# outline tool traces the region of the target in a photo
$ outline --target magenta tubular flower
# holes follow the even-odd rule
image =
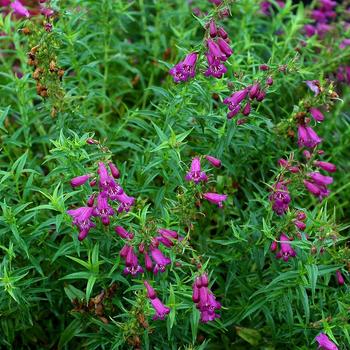
[[[344,285],[345,283],[344,278],[339,270],[337,270],[336,273],[337,281],[339,285]]]
[[[259,93],[260,89],[260,84],[258,83],[254,83],[256,84],[253,84],[249,91],[249,97],[252,99],[256,98]]]
[[[291,198],[289,194],[287,186],[282,182],[280,181],[275,184],[273,192],[269,197],[269,201],[270,200],[272,204],[272,208],[275,213],[280,216],[287,212]]]
[[[336,165],[333,164],[328,162],[319,161],[315,161],[314,165],[315,164],[318,167],[328,172],[330,172],[332,173],[336,171]]]
[[[186,181],[192,181],[196,184],[197,184],[202,181],[207,181],[207,177],[205,173],[201,171],[200,159],[198,157],[194,157],[192,161],[190,170],[186,175],[185,177]]]
[[[333,178],[329,176],[325,176],[321,174],[318,172],[313,172],[308,174],[308,176],[312,179],[314,183],[318,185],[322,185],[325,186],[330,184],[333,182]]]
[[[80,207],[80,208],[69,210],[67,212],[73,219],[73,225],[74,225],[80,230],[78,238],[80,241],[82,240],[86,237],[88,233],[91,228],[96,226],[90,219],[93,213],[93,208],[91,207]]]
[[[275,241],[273,241],[270,246],[270,251],[273,252],[277,250],[278,246],[277,242]]]
[[[155,275],[156,273],[157,275],[158,271],[164,272],[166,268],[166,266],[170,264],[171,262],[171,260],[167,257],[165,257],[161,251],[159,249],[151,247],[151,254],[153,259],[156,264],[153,271]]]
[[[87,206],[89,207],[93,207],[95,202],[95,194],[93,194],[88,198],[87,202]]]
[[[225,61],[227,58],[226,54],[222,51],[217,43],[210,39],[207,40],[208,51],[209,49],[209,54],[214,57],[214,59]]]
[[[315,196],[319,196],[321,192],[320,188],[316,185],[306,180],[303,181],[304,185],[309,192]]]
[[[54,15],[54,10],[50,9],[46,7],[41,7],[40,9],[40,13],[46,17],[50,17]]]
[[[14,0],[10,5],[12,8],[15,14],[16,14],[23,17],[30,17],[30,14],[28,10],[19,0]]]
[[[243,89],[234,93],[229,97],[224,99],[223,103],[227,105],[230,110],[233,111],[237,105],[241,103],[247,96],[249,91],[249,89]]]
[[[233,50],[232,49],[225,40],[220,37],[217,40],[218,45],[221,51],[222,52],[224,53],[227,58],[228,58],[233,54]]]
[[[108,173],[107,169],[104,163],[100,162],[99,165],[98,171],[99,175],[99,185],[100,189],[106,192],[111,200],[118,200],[117,197],[123,194],[123,190],[121,186],[117,183],[114,180]]]
[[[124,228],[120,226],[116,226],[115,228],[115,232],[122,238],[126,239],[130,238],[130,233],[124,229]]]
[[[148,253],[146,252],[144,252],[144,254],[145,266],[148,271],[152,271],[153,267],[153,263]]]
[[[130,209],[133,205],[135,201],[135,198],[133,197],[128,196],[124,193],[120,195],[116,195],[115,198],[120,204],[118,208],[118,212],[120,213],[124,211],[128,213]]]
[[[169,70],[169,74],[173,76],[174,80],[175,83],[183,82],[187,81],[189,78],[193,78],[195,75],[195,68],[198,56],[198,54],[196,53],[190,53],[185,57],[184,61],[181,61],[172,68]]]
[[[150,301],[152,305],[156,312],[154,316],[153,315],[153,320],[158,320],[156,319],[164,320],[165,316],[170,313],[170,308],[166,306],[161,302],[159,298],[155,297],[154,299],[150,299]]]
[[[241,106],[239,103],[238,105],[233,108],[234,109],[230,111],[227,115],[227,119],[232,119],[234,117],[240,112]],[[238,121],[237,122],[238,124]]]
[[[322,333],[320,333],[315,339],[318,343],[319,346],[318,349],[327,350],[338,350],[338,347],[330,340],[326,334]]]
[[[215,38],[217,35],[217,28],[214,20],[211,20],[209,23],[209,33],[212,38]]]
[[[201,276],[196,278],[195,282],[193,286],[192,300],[197,304],[197,307],[201,313],[201,322],[205,323],[211,321],[212,321],[216,318],[220,317],[220,315],[216,314],[215,311],[221,308],[221,303],[217,302],[213,293],[209,290],[208,285],[208,278],[206,274],[204,274]]]
[[[258,102],[262,102],[265,98],[266,96],[266,92],[264,90],[260,90],[259,94],[257,95],[256,99]]]
[[[284,234],[282,233],[280,237],[280,247],[281,247],[280,251],[276,254],[276,258],[280,259],[281,258],[285,261],[287,262],[288,261],[290,257],[295,257],[296,255],[296,253],[292,248],[289,242],[290,242],[288,237]]]
[[[129,247],[127,254],[125,258],[125,262],[126,266],[123,272],[127,275],[127,274],[131,274],[132,276],[136,276],[137,274],[142,273],[144,272],[143,268],[139,265],[137,256],[134,251],[134,249],[133,247]]]
[[[227,69],[224,64],[221,63],[220,59],[219,59],[215,57],[210,53],[207,53],[206,55],[208,64],[208,68],[205,72],[205,76],[212,76],[219,79],[227,72]]]
[[[72,179],[71,179],[70,183],[72,187],[77,187],[82,185],[86,183],[91,176],[91,175],[88,174],[80,176],[76,177],[75,177]]]
[[[219,208],[222,208],[223,206],[223,202],[227,199],[227,195],[223,194],[212,193],[208,192],[203,194],[203,198],[214,204],[218,205]]]
[[[313,148],[319,144],[322,140],[315,132],[311,127],[307,126],[299,125],[298,130],[298,143],[299,147],[302,147]]]
[[[151,286],[148,281],[145,280],[144,283],[145,286],[147,291],[147,296],[149,299],[153,299],[156,298],[156,294],[157,295],[155,291]]]
[[[297,220],[304,221],[306,218],[306,214],[304,212],[300,211],[297,213]]]
[[[266,83],[268,86],[272,86],[274,81],[273,82],[273,78],[270,76],[266,79]]]
[[[112,207],[109,206],[107,198],[104,194],[105,193],[100,193],[97,198],[97,205],[94,209],[93,216],[98,216],[102,219],[101,220],[104,225],[109,225],[110,221],[109,217],[114,215],[114,211]]]
[[[158,229],[158,233],[159,233],[164,237],[169,238],[178,239],[179,236],[177,232],[172,230],[166,229],[160,228],[162,229]]]
[[[244,116],[248,116],[250,114],[251,110],[251,106],[249,100],[243,109],[242,112],[242,113]]]
[[[306,224],[304,222],[297,220],[296,221],[295,219],[294,224],[300,231],[304,231],[306,228]]]
[[[350,39],[345,39],[340,43],[339,47],[340,49],[344,49],[348,46],[350,46]]]
[[[173,246],[174,244],[172,240],[166,237],[161,236],[157,236],[159,237],[156,237],[156,240],[160,243],[162,243],[165,247],[169,248]]]
[[[221,27],[219,27],[218,30],[218,34],[221,38],[226,39],[228,38],[228,35],[226,31]]]
[[[215,167],[220,168],[221,166],[221,160],[218,159],[212,156],[208,155],[205,156],[205,157],[207,161],[208,161]]]
[[[316,108],[312,108],[311,107],[310,112],[315,121],[320,122],[322,122],[324,120],[324,116],[321,111]]]
[[[321,92],[320,88],[320,84],[318,80],[313,80],[309,81],[305,81],[305,82],[310,89],[310,90],[314,92],[315,96],[316,96]]]
[[[110,162],[109,161],[108,165],[110,169],[111,173],[113,177],[113,178],[118,179],[120,178],[120,173],[118,169],[114,163]]]

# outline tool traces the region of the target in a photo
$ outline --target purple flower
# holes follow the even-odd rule
[[[145,286],[147,291],[147,296],[149,299],[153,299],[156,298],[156,293],[155,291],[151,286],[148,281],[145,280],[144,283]]]
[[[322,140],[315,132],[311,127],[302,125],[299,125],[298,130],[298,143],[299,147],[302,147],[313,148],[319,144]]]
[[[28,10],[19,0],[14,0],[10,5],[16,14],[20,16],[27,17],[27,18],[30,17],[30,14]]]
[[[116,226],[115,228],[115,232],[122,238],[126,239],[130,239],[130,233],[124,229],[124,228],[120,226]]]
[[[280,259],[281,258],[285,261],[287,262],[288,261],[290,257],[295,257],[296,255],[296,253],[292,248],[289,242],[290,242],[289,238],[284,234],[282,233],[280,237],[280,251],[276,254],[276,258]]]
[[[193,288],[192,299],[197,305],[196,305],[199,310],[201,314],[201,322],[206,323],[220,317],[220,315],[216,314],[215,311],[221,308],[221,304],[217,301],[214,295],[208,287],[208,278],[206,274],[204,274],[201,276],[196,278],[196,280],[192,288]]]
[[[249,97],[252,99],[253,99],[257,97],[259,93],[260,89],[260,85],[259,83],[255,83],[255,85],[254,83],[250,89],[249,93]]]
[[[243,109],[242,112],[242,113],[244,116],[248,116],[250,114],[251,110],[251,106],[249,100]]]
[[[233,50],[231,48],[227,43],[225,40],[220,37],[217,39],[217,43],[221,51],[222,52],[224,53],[227,58],[228,58],[233,54]]]
[[[270,75],[266,80],[266,84],[269,86],[272,86],[273,84],[273,79]]]
[[[339,47],[340,49],[344,49],[348,46],[350,46],[350,39],[345,39],[340,43]]]
[[[224,99],[223,103],[226,104],[231,111],[247,97],[249,90],[250,89],[243,89],[234,93],[229,97]]]
[[[333,164],[328,162],[319,161],[315,161],[314,165],[315,164],[318,167],[328,172],[330,172],[332,173],[336,171],[336,165]]]
[[[118,169],[114,163],[110,162],[109,161],[108,165],[110,169],[111,173],[113,177],[113,178],[118,179],[120,178],[120,173]]]
[[[306,227],[306,224],[304,222],[297,220],[296,221],[295,219],[294,224],[300,231],[304,231]]]
[[[148,271],[152,271],[153,267],[153,263],[150,257],[147,252],[144,252],[144,256],[145,266]]]
[[[164,305],[159,298],[155,297],[154,299],[150,299],[150,301],[152,305],[156,312],[154,316],[153,315],[153,320],[158,320],[156,319],[164,320],[165,316],[170,313],[170,308]]]
[[[167,257],[165,257],[161,251],[157,248],[151,247],[151,254],[153,259],[156,264],[153,271],[155,275],[156,273],[157,275],[158,271],[164,272],[166,268],[166,266],[170,264],[171,262],[171,260]]]
[[[190,78],[193,78],[195,75],[195,68],[197,60],[198,54],[196,53],[190,53],[185,57],[184,61],[181,61],[172,68],[170,69],[169,74],[173,76],[175,82],[177,83],[186,81]]]
[[[212,54],[208,53],[206,55],[208,64],[208,68],[205,72],[205,76],[212,76],[219,79],[227,72],[227,69],[224,64],[221,63],[220,59],[214,57]]]
[[[272,208],[275,213],[280,216],[282,215],[288,210],[291,199],[287,187],[283,181],[279,181],[274,185],[273,192],[269,197],[269,199],[272,203]]]
[[[71,183],[70,181],[72,187],[77,187],[82,185],[86,183],[91,176],[92,175],[87,174],[86,175],[82,175],[71,179]]]
[[[318,172],[312,172],[307,175],[313,180],[313,182],[319,185],[321,185],[325,186],[330,184],[333,183],[333,178],[329,176],[325,176],[321,174]]]
[[[214,20],[211,20],[209,23],[209,33],[212,38],[215,38],[217,35],[217,28]]]
[[[44,7],[41,7],[40,10],[41,14],[47,17],[49,17],[53,16],[54,12],[54,10]]]
[[[317,80],[313,80],[309,81],[305,81],[305,82],[310,89],[310,90],[314,92],[315,96],[316,96],[321,92],[320,85],[319,81]]]
[[[310,108],[310,112],[315,121],[322,122],[324,120],[324,116],[320,110],[316,108]]]
[[[97,198],[97,205],[94,209],[93,215],[101,217],[101,220],[104,225],[109,225],[110,221],[109,216],[113,216],[114,214],[114,210],[109,206],[107,197],[106,197],[104,193],[99,193],[99,194]]]
[[[220,168],[221,166],[221,160],[218,159],[212,156],[208,155],[205,156],[205,157],[207,161],[208,161],[215,167]]]
[[[336,271],[337,281],[339,285],[344,285],[345,281],[344,282],[344,278],[339,270]]]
[[[205,173],[201,171],[200,159],[198,157],[194,157],[192,161],[190,171],[186,174],[185,179],[187,181],[192,181],[196,184],[197,184],[202,181],[207,181],[207,177]]]
[[[135,198],[130,196],[128,196],[124,193],[120,194],[122,195],[115,195],[115,198],[120,204],[118,208],[118,212],[120,213],[124,211],[128,213],[130,209],[133,205],[135,201]]]
[[[227,199],[227,195],[223,194],[211,193],[204,193],[203,196],[203,198],[214,204],[218,205],[219,208],[222,208],[223,206],[223,202]]]
[[[78,238],[80,241],[84,239],[88,234],[88,233],[91,228],[96,226],[90,219],[93,214],[93,208],[91,207],[80,207],[80,208],[69,210],[67,212],[73,219],[73,224],[77,227],[80,232]]]
[[[270,251],[272,252],[276,251],[276,250],[278,247],[278,245],[276,241],[273,241],[270,246]]]
[[[321,333],[314,339],[318,342],[319,346],[318,349],[327,350],[338,350],[338,347],[330,340],[326,334],[322,333]]]
[[[129,247],[126,254],[125,258],[125,262],[126,266],[123,272],[127,275],[128,274],[132,274],[130,275],[135,276],[139,273],[143,273],[144,272],[143,268],[139,265],[137,256],[134,251],[134,248],[130,246],[127,247]]]
[[[123,194],[123,190],[121,186],[116,182],[114,180],[108,173],[107,169],[104,163],[100,162],[99,165],[98,171],[99,175],[99,185],[100,189],[106,192],[111,200],[118,200],[117,197]]]
[[[227,115],[227,119],[232,119],[234,117],[240,112],[241,106],[239,103],[238,105],[233,108],[234,109],[230,111]],[[238,125],[238,120],[237,123]]]
[[[222,0],[208,0],[209,2],[215,4],[217,6],[219,6],[222,2]]]
[[[310,193],[319,198],[319,200],[321,200],[325,197],[327,197],[330,193],[330,192],[326,187],[325,185],[320,185],[319,183],[315,183],[305,180],[303,182],[306,188]]]

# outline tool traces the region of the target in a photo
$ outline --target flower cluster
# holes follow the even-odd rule
[[[286,262],[291,258],[296,256],[296,252],[294,250],[291,246],[289,237],[282,233],[280,236],[279,240],[280,246],[280,251],[276,253],[276,258],[281,259],[281,258]],[[277,241],[273,241],[270,248],[271,251],[276,251],[278,247]]]
[[[79,232],[78,240],[83,240],[87,235],[90,229],[96,226],[92,221],[92,217],[100,217],[102,224],[106,226],[110,224],[110,217],[114,216],[116,212],[109,204],[109,200],[113,202],[118,202],[119,204],[117,212],[128,212],[133,204],[134,204],[135,198],[127,195],[117,181],[120,176],[120,174],[116,166],[112,163],[108,163],[110,174],[107,169],[105,163],[100,162],[98,166],[98,177],[95,177],[91,174],[86,174],[76,177],[71,180],[71,186],[74,188],[84,185],[93,177],[89,184],[92,189],[98,182],[98,190],[90,195],[85,206],[75,209],[68,210],[67,212],[73,219],[73,224],[78,228]]]
[[[286,186],[288,182],[281,179],[275,183],[273,187],[272,193],[270,194],[269,199],[272,204],[272,208],[276,214],[280,216],[286,213],[289,207],[289,204],[291,200],[290,194],[289,194],[287,186]]]
[[[320,38],[324,38],[322,37],[333,28],[330,23],[334,18],[335,19],[337,15],[335,11],[335,7],[337,6],[337,2],[330,0],[319,0],[318,7],[311,12],[311,17],[314,23],[305,25],[304,28],[305,34],[309,37],[316,35]]]
[[[218,27],[213,19],[209,23],[209,34],[210,38],[207,39],[207,46],[208,50],[205,55],[206,55],[208,67],[205,73],[205,76],[212,76],[216,78],[220,78],[227,72],[227,68],[225,67],[224,63],[233,53],[233,51],[229,45],[230,41],[226,32],[222,27]]]
[[[12,10],[15,15],[20,18],[22,17],[27,18],[40,14],[44,15],[45,17],[49,17],[53,15],[54,11],[51,9],[42,5],[43,3],[47,2],[46,0],[42,1],[42,0],[35,2],[37,3],[33,5],[33,8],[29,8],[26,4],[26,2],[22,0],[13,0],[15,1],[7,0],[1,0],[0,3],[0,7],[4,7],[7,9],[1,10],[6,12]]]
[[[157,296],[156,292],[155,291],[151,286],[148,281],[145,280],[144,283],[145,286],[147,291],[147,296],[149,299],[152,305],[155,310],[155,315],[153,316],[153,320],[158,320],[156,319],[164,320],[165,316],[170,313],[170,308],[166,307]]]
[[[215,313],[215,311],[220,309],[221,305],[216,299],[214,295],[208,287],[208,278],[207,274],[203,274],[196,278],[192,288],[193,290],[192,298],[193,302],[197,304],[196,306],[199,310],[201,314],[201,322],[205,323],[213,320],[220,317],[220,315]]]
[[[184,180],[193,182],[197,185],[201,182],[207,182],[208,178],[205,172],[204,173],[201,169],[200,157],[196,157],[192,160],[190,169],[186,175]],[[227,194],[220,194],[211,192],[207,192],[202,194],[203,198],[221,208],[223,207],[223,203],[227,198]],[[218,168],[221,166],[221,161],[215,157],[207,155],[205,158],[209,163]]]
[[[165,272],[166,266],[171,263],[171,259],[165,256],[159,248],[160,243],[166,248],[170,248],[175,245],[174,241],[180,241],[184,238],[175,231],[163,228],[158,229],[158,236],[151,239],[149,244],[143,242],[138,245],[138,253],[143,255],[145,269],[148,271],[153,271],[154,275],[160,272]],[[145,271],[139,263],[138,256],[134,246],[138,244],[134,241],[134,234],[127,231],[121,226],[117,226],[114,231],[122,238],[126,240],[126,242],[120,252],[120,256],[124,259],[125,265],[124,274],[130,274],[134,276]]]
[[[254,84],[233,93],[231,96],[224,99],[223,103],[229,107],[229,111],[226,118],[231,119],[236,116],[240,113],[245,117],[249,116],[251,112],[254,100],[259,103],[265,99],[266,95],[266,91],[269,86],[273,85],[273,79],[270,75],[266,78],[264,86],[261,82],[255,82]],[[262,65],[259,70],[266,71],[270,68],[266,65]]]
[[[207,59],[208,68],[205,72],[205,76],[212,76],[216,78],[220,78],[228,71],[224,64],[224,62],[234,53],[229,44],[230,40],[224,28],[217,26],[215,20],[211,19],[207,26],[207,32],[205,42],[207,51],[205,55]],[[198,57],[198,53],[192,52],[186,56],[186,58],[178,63],[169,70],[169,74],[173,76],[174,82],[178,83],[187,81],[195,76],[195,70]],[[214,3],[218,6],[221,2],[216,2]]]

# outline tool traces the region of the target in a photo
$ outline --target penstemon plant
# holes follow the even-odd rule
[[[350,2],[329,0],[299,1],[211,0],[186,1],[124,0],[39,0],[0,0],[0,133],[0,207],[0,349],[272,349],[348,349],[350,345],[349,300],[349,166]]]

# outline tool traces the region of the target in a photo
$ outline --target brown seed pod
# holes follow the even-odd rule
[[[49,65],[49,68],[50,72],[54,72],[57,71],[56,62],[53,60],[52,59]]]
[[[33,73],[33,77],[35,80],[39,80],[40,78],[41,72],[42,74],[42,69],[40,68],[36,68],[34,72]]]
[[[31,30],[27,27],[25,27],[22,29],[22,33],[25,35],[27,35],[31,34]]]

